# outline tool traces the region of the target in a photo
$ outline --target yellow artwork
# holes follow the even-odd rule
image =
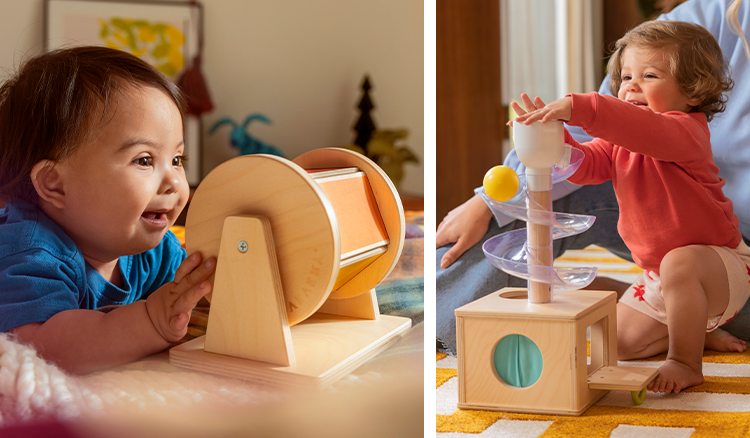
[[[114,17],[107,20],[99,19],[100,29],[99,36],[106,46],[129,52],[147,61],[168,77],[173,78],[186,66],[182,50],[186,41],[183,33],[171,24],[160,22],[152,22],[142,19],[135,19]]]

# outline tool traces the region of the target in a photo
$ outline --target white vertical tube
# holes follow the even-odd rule
[[[548,272],[553,263],[552,238],[552,227],[543,224],[551,211],[552,203],[551,196],[553,167],[564,153],[564,138],[562,122],[555,121],[544,124],[537,122],[529,125],[515,124],[513,134],[518,157],[526,167],[527,187],[527,207],[529,211],[529,222],[527,226],[527,260],[530,279],[528,283],[528,298],[530,303],[550,303],[552,298],[550,282],[548,278]]]

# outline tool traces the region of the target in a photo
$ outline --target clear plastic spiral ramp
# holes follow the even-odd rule
[[[529,126],[516,124],[514,128],[514,138],[519,159],[526,165],[526,174],[517,176],[518,187],[512,198],[503,200],[502,196],[512,192],[513,185],[501,178],[497,183],[493,181],[493,172],[514,172],[510,168],[501,169],[493,168],[485,178],[488,194],[484,187],[476,189],[476,193],[481,196],[501,223],[504,215],[527,222],[527,228],[510,231],[487,240],[483,246],[483,251],[491,263],[508,274],[528,280],[528,298],[530,303],[549,303],[555,293],[584,288],[596,277],[597,267],[573,268],[553,268],[553,240],[559,239],[584,232],[592,226],[595,220],[594,216],[559,213],[552,212],[551,190],[553,184],[566,179],[576,171],[583,160],[583,152],[563,143],[562,122],[543,124],[539,123]],[[495,194],[499,189],[493,185],[503,184],[504,193]]]
[[[595,267],[562,268],[553,266],[553,241],[584,232],[594,224],[594,216],[552,212],[552,185],[573,175],[584,160],[583,152],[564,144],[562,122],[513,124],[513,138],[519,159],[526,167],[525,175],[516,175],[512,169],[501,166],[491,169],[485,177],[484,186],[476,190],[500,221],[503,215],[527,222],[527,229],[518,229],[489,238],[482,247],[485,255],[492,264],[508,274],[528,280],[528,288],[504,288],[456,309],[459,392],[459,408],[547,414],[579,415],[611,390],[628,390],[636,404],[644,402],[646,385],[658,374],[657,368],[629,368],[617,366],[616,324],[616,292],[580,290],[593,282],[597,272]]]

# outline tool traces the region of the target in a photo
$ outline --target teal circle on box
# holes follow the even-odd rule
[[[543,367],[543,360],[541,352],[537,345],[530,339],[524,335],[514,334],[503,337],[497,344],[494,351],[493,362],[496,370],[500,378],[508,384],[514,387],[528,387],[534,384],[538,380],[541,375]]]

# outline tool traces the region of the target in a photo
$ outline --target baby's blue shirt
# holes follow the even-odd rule
[[[46,321],[55,314],[69,309],[95,309],[108,305],[125,305],[146,297],[165,283],[173,280],[175,271],[186,256],[186,252],[172,232],[168,232],[156,248],[136,255],[119,257],[119,265],[123,279],[123,288],[118,287],[107,281],[94,269],[86,263],[79,249],[59,225],[38,208],[25,202],[15,201],[7,204],[5,210],[0,210],[0,333],[25,324]]]

